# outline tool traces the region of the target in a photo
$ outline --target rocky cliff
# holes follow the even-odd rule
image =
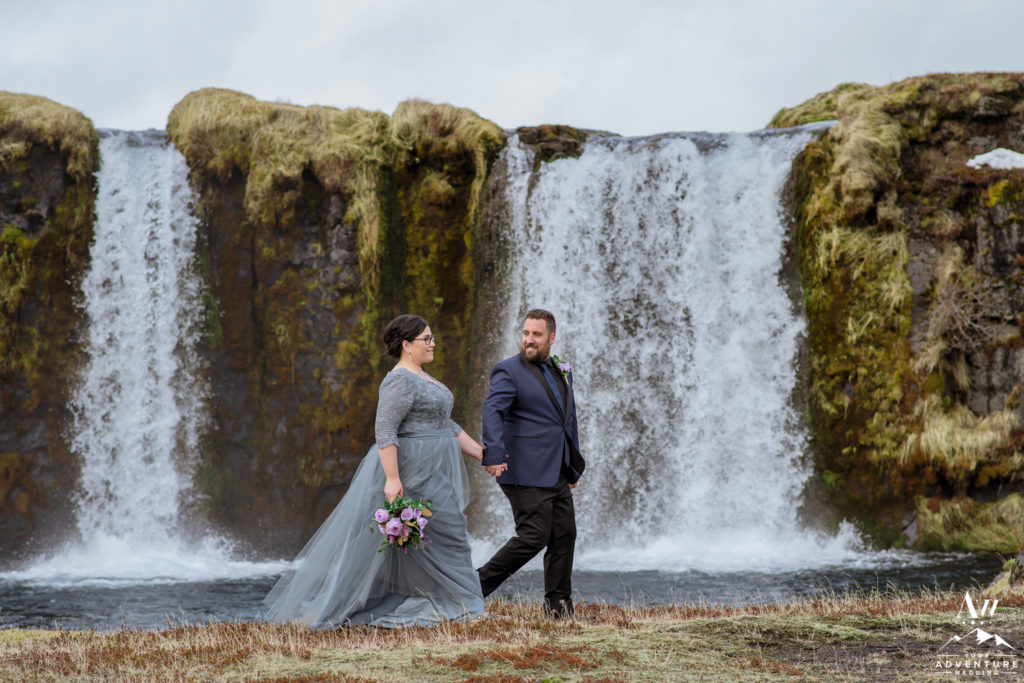
[[[924,76],[877,88],[849,83],[775,116],[771,126],[786,126],[827,119],[838,120],[822,140],[809,145],[795,163],[792,184],[797,220],[796,243],[809,328],[806,393],[817,461],[818,492],[839,515],[854,517],[881,543],[908,543],[924,549],[985,549],[1012,553],[1024,540],[1022,397],[1024,374],[1024,171],[969,167],[968,160],[999,147],[1024,151],[1024,74],[973,74]]]
[[[37,546],[71,528],[71,496],[78,473],[64,436],[71,379],[80,351],[77,334],[81,315],[75,304],[77,285],[87,261],[93,222],[94,181],[98,139],[91,122],[80,113],[40,97],[0,91],[0,329],[0,557],[16,557],[35,537]]]
[[[202,224],[199,255],[206,278],[207,349],[211,371],[211,430],[204,442],[197,487],[209,518],[259,550],[282,554],[300,545],[338,500],[371,440],[377,383],[390,364],[377,340],[384,323],[397,312],[418,312],[430,321],[440,340],[433,372],[456,390],[456,417],[474,434],[488,355],[501,309],[506,245],[495,231],[504,208],[501,175],[493,167],[506,133],[468,110],[416,101],[404,102],[393,114],[262,102],[240,93],[206,88],[186,96],[169,115],[168,133],[189,162]],[[1024,539],[1024,407],[1024,171],[969,167],[967,160],[1001,146],[1024,152],[1024,76],[1015,74],[933,75],[878,88],[849,83],[777,115],[774,127],[833,119],[838,122],[796,160],[790,186],[795,220],[793,245],[809,327],[802,392],[817,471],[804,507],[808,520],[828,526],[851,517],[882,545],[1013,551]],[[92,232],[97,136],[83,115],[40,98],[0,92],[0,479],[0,551],[8,558],[46,531],[68,529],[77,465],[66,444],[67,401],[78,358],[81,315],[74,303]],[[577,153],[587,133],[560,125],[517,130],[522,141],[537,147],[537,164]]]

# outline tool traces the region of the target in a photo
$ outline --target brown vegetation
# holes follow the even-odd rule
[[[554,622],[543,619],[538,604],[488,602],[488,616],[470,622],[445,624],[435,628],[380,629],[355,627],[313,632],[302,626],[255,623],[229,623],[204,626],[171,626],[159,632],[0,631],[0,680],[88,680],[445,681],[653,681],[676,680],[731,681],[756,677],[760,680],[822,679],[847,680],[932,680],[936,651],[951,637],[967,630],[956,618],[964,594],[936,593],[915,597],[898,593],[878,594],[857,598],[825,597],[807,602],[739,607],[688,604],[648,608],[580,604],[574,621]],[[1023,596],[1004,596],[989,628],[1014,643],[1024,637]]]

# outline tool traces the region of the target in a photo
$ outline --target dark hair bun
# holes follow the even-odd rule
[[[403,341],[412,341],[427,327],[427,323],[422,317],[413,315],[403,314],[393,319],[386,327],[382,337],[383,342],[389,355],[398,359],[401,355]]]

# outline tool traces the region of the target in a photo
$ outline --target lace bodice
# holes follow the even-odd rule
[[[454,400],[451,392],[442,384],[419,376],[403,368],[396,368],[387,374],[380,385],[375,425],[375,439],[378,447],[396,444],[398,435],[403,434],[451,428],[453,436],[457,436],[463,429],[450,418]]]

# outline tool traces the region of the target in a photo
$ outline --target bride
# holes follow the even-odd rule
[[[483,614],[483,600],[478,575],[472,566],[464,510],[468,502],[468,479],[460,451],[480,461],[483,448],[449,418],[454,399],[449,389],[426,373],[421,367],[434,359],[435,338],[423,317],[402,314],[389,323],[382,337],[389,354],[399,360],[380,384],[375,427],[376,441],[358,467],[345,496],[264,599],[269,621],[300,621],[317,630],[351,623],[384,626],[432,625],[442,621],[472,618]],[[398,496],[431,501],[431,516],[423,534],[430,542],[406,553],[390,547],[384,552],[377,552],[382,540],[372,516],[386,498],[389,503]]]

